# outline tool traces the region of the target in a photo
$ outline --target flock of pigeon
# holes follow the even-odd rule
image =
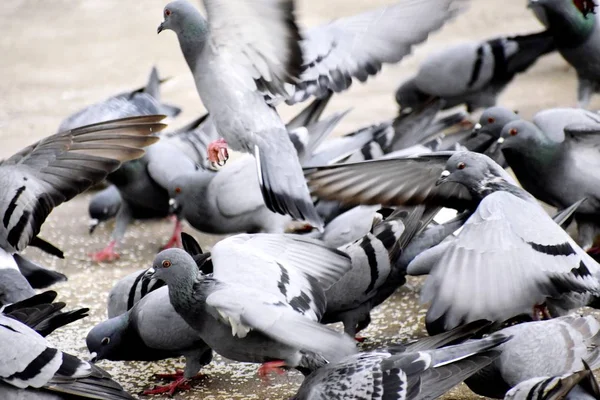
[[[398,117],[325,141],[346,113],[321,118],[330,98],[356,81],[364,82],[385,64],[396,63],[468,6],[467,0],[402,0],[385,7],[302,31],[296,25],[293,0],[204,0],[206,18],[187,0],[167,3],[157,32],[174,31],[208,113],[179,129],[158,134],[181,109],[160,101],[160,78],[154,68],[145,87],[113,96],[65,119],[58,132],[1,161],[0,290],[0,397],[4,399],[133,399],[96,361],[149,361],[185,356],[185,369],[166,376],[173,383],[147,389],[144,395],[173,394],[200,384],[193,379],[216,353],[232,361],[257,364],[260,377],[294,368],[306,376],[293,399],[434,399],[464,381],[475,394],[505,399],[600,399],[600,388],[592,372],[600,366],[600,320],[572,313],[582,307],[600,307],[600,182],[593,171],[600,166],[600,115],[584,109],[600,86],[600,25],[593,0],[529,0],[529,7],[546,28],[542,32],[461,44],[428,56],[415,76],[400,85],[395,95],[400,108]],[[64,325],[87,316],[88,308],[66,311],[54,291],[35,292],[67,278],[19,255],[30,244],[60,258],[62,251],[37,235],[52,208],[105,181],[107,185],[92,197],[89,207],[91,234],[99,223],[116,219],[108,247],[91,255],[96,262],[114,262],[130,221],[172,216],[174,233],[150,266],[119,280],[108,295],[107,320],[92,328],[85,341],[92,356],[88,362],[56,349],[45,337]],[[578,71],[580,108],[543,109],[528,122],[511,110],[496,105],[497,97],[510,82],[544,55],[557,51]],[[428,275],[420,294],[428,307],[425,322],[430,338],[359,352],[357,334],[371,323],[371,310],[387,300],[409,276]],[[193,237],[182,232],[181,220],[205,233],[232,234],[204,253]],[[275,105],[313,101],[287,125],[279,118]],[[457,210],[456,217],[440,224],[434,220],[443,207]],[[551,218],[537,200],[559,209]],[[577,241],[565,231],[574,220],[577,226]],[[228,161],[228,148],[247,154]],[[341,321],[344,332],[325,325]],[[510,166],[519,183],[504,169]]]

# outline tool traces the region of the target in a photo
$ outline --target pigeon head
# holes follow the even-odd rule
[[[90,234],[92,234],[101,221],[103,222],[115,217],[117,214],[121,205],[121,198],[116,187],[111,187],[111,190],[107,189],[94,195],[90,201],[88,208],[88,212],[91,219],[89,227]],[[112,189],[112,188],[114,188],[114,193]]]
[[[204,37],[208,31],[208,27],[206,19],[200,13],[191,3],[186,0],[177,0],[167,4],[163,11],[164,21],[157,27],[157,33],[160,33],[164,30],[173,30],[178,36],[191,37],[196,34]]]
[[[172,285],[189,281],[191,277],[195,277],[198,273],[198,269],[195,261],[187,252],[181,249],[174,248],[162,251],[155,257],[152,268],[151,268],[146,272],[145,276],[152,276],[165,282],[171,287]]]
[[[474,133],[479,134],[486,134],[496,139],[500,138],[501,132],[504,126],[510,122],[519,119],[519,116],[513,111],[503,107],[492,107],[485,110],[482,114],[478,123],[475,128]]]
[[[397,90],[395,95],[397,103],[401,106],[401,111],[406,112],[410,112],[410,111],[418,108],[427,102],[431,97],[419,90],[416,83],[414,78],[403,83]]]
[[[532,150],[539,149],[543,146],[547,139],[541,130],[531,122],[523,120],[514,121],[506,125],[503,129],[500,137],[498,141],[502,146],[503,153],[514,151],[520,153],[527,153]]]
[[[450,182],[458,183],[466,187],[475,198],[482,198],[493,191],[492,186],[501,181],[512,183],[513,181],[504,170],[486,155],[478,153],[466,151],[455,152],[447,161],[445,170],[441,174],[435,185],[441,185]]]
[[[553,34],[558,46],[563,47],[573,46],[586,39],[593,31],[595,23],[595,15],[597,5],[594,0],[529,0],[529,6],[533,11],[536,16]]]
[[[183,213],[186,204],[199,204],[205,196],[206,189],[211,181],[215,176],[214,172],[205,170],[201,168],[199,170],[178,176],[169,183],[168,192],[170,199],[170,213],[179,215],[182,211]]]
[[[91,355],[90,361],[93,362],[105,359],[112,360],[124,360],[128,359],[122,357],[126,356],[127,345],[126,336],[129,330],[128,327],[129,326],[128,313],[125,313],[119,316],[102,322],[95,326],[88,334],[86,338],[86,344]]]

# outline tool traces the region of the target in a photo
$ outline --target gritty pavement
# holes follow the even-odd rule
[[[0,38],[0,158],[6,157],[21,148],[55,131],[63,118],[80,108],[118,92],[143,85],[152,65],[157,65],[162,76],[174,77],[162,87],[163,100],[183,107],[183,113],[170,126],[181,126],[204,111],[173,33],[166,32],[157,37],[156,28],[162,19],[162,10],[167,1],[155,0],[12,0],[3,3],[0,12],[3,33]],[[109,239],[112,225],[100,226],[92,237],[88,233],[87,205],[90,194],[85,194],[54,210],[40,235],[65,250],[65,260],[59,260],[30,248],[25,253],[34,260],[67,275],[70,281],[52,287],[70,307],[90,307],[90,317],[62,329],[48,339],[60,349],[88,358],[85,337],[91,327],[106,318],[106,301],[109,290],[117,280],[136,270],[149,267],[155,254],[171,233],[172,225],[166,220],[133,223],[121,247],[122,259],[112,264],[96,264],[89,260],[88,253],[103,248]],[[416,70],[419,61],[430,52],[465,40],[490,38],[496,35],[526,33],[540,30],[541,26],[525,7],[526,0],[473,0],[470,10],[432,36],[426,44],[417,47],[415,53],[396,66],[385,66],[381,74],[364,85],[355,83],[349,92],[334,97],[326,113],[354,108],[334,132],[340,134],[393,117],[397,110],[393,98],[394,88]],[[177,399],[286,399],[295,392],[302,378],[294,372],[274,377],[269,385],[262,383],[256,375],[257,365],[233,363],[217,357],[204,371],[206,375],[190,392],[175,395]],[[556,54],[543,59],[525,75],[519,76],[501,98],[500,104],[519,110],[526,118],[542,108],[576,105],[576,83],[574,71]],[[362,333],[368,338],[363,347],[370,348],[424,336],[423,321],[426,310],[418,301],[422,279],[411,278],[393,297],[374,311],[372,325]],[[297,0],[301,26],[310,27],[340,16],[351,15],[380,5],[391,4],[394,0]],[[125,388],[135,394],[156,383],[151,374],[171,371],[184,365],[182,359],[154,363],[132,362],[100,362]],[[186,225],[185,230],[197,238],[207,251],[220,237],[202,234]],[[478,397],[462,386],[446,395],[446,399],[470,399]],[[300,107],[280,107],[284,119],[291,118]],[[597,109],[600,104],[600,96],[591,104]]]

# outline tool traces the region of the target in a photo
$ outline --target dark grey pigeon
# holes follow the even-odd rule
[[[318,323],[326,308],[325,291],[350,269],[350,261],[344,253],[324,246],[321,242],[296,236],[268,234],[235,235],[221,241],[212,248],[211,255],[214,271],[212,275],[205,275],[198,271],[195,261],[184,250],[170,249],[158,254],[149,273],[167,283],[171,304],[187,323],[199,332],[200,336],[215,352],[229,359],[244,362],[264,363],[258,372],[262,375],[285,366],[311,371],[325,363],[322,357],[332,362],[356,352],[354,341],[349,336],[334,331]]]
[[[508,174],[485,155],[469,152],[457,152],[453,154],[435,154],[402,159],[376,161],[345,165],[324,167],[307,171],[309,185],[315,194],[329,199],[357,203],[375,203],[389,206],[420,203],[470,209],[473,213],[456,239],[447,244],[442,243],[438,260],[422,291],[423,301],[431,303],[426,318],[427,328],[434,332],[450,329],[462,323],[482,319],[501,322],[521,314],[537,315],[537,307],[543,305],[548,299],[557,298],[574,293],[597,294],[600,286],[597,276],[600,267],[546,213],[530,194],[516,186]]]
[[[589,250],[600,233],[600,180],[595,173],[600,166],[600,115],[581,109],[548,109],[536,114],[531,122],[519,120],[506,124],[502,130],[500,139],[502,152],[523,188],[540,200],[559,209],[566,208],[578,200],[585,197],[587,201],[580,206],[575,214],[578,227],[578,242],[585,250]]]
[[[385,399],[405,399],[409,400],[434,399],[443,395],[453,387],[492,362],[500,353],[494,350],[498,345],[510,339],[506,336],[498,333],[486,338],[437,349],[428,345],[438,337],[428,338],[422,343],[417,342],[404,348],[394,348],[369,351],[350,356],[336,363],[329,364],[306,377],[293,400],[314,400],[323,399],[340,400],[380,398]]]
[[[529,0],[529,6],[537,17],[553,36],[558,50],[565,60],[575,68],[578,78],[578,99],[579,107],[587,107],[592,95],[600,89],[600,27],[597,20],[596,9],[597,5],[594,0]]]
[[[108,244],[104,249],[91,254],[93,260],[99,262],[111,262],[121,257],[117,251],[129,225],[134,219],[148,219],[165,218],[171,215],[168,190],[170,183],[179,176],[198,169],[205,163],[206,153],[206,142],[211,135],[216,135],[209,116],[202,116],[175,133],[165,135],[159,142],[149,147],[142,158],[126,163],[107,177],[107,181],[113,184],[119,192],[120,204],[117,209],[115,226]],[[113,210],[119,200],[111,189],[107,189],[92,199],[90,210],[96,211]],[[174,216],[175,224],[172,235],[164,247],[181,246],[179,239],[182,227],[179,219]],[[102,211],[97,219],[105,218]]]
[[[196,82],[196,86],[204,104],[214,118],[217,129],[224,139],[211,144],[209,149],[211,161],[224,162],[227,157],[227,144],[233,149],[253,154],[256,159],[264,202],[274,212],[290,215],[297,220],[305,220],[321,230],[323,224],[312,203],[296,157],[281,120],[276,111],[265,99],[265,94],[286,98],[290,103],[302,101],[312,96],[318,97],[347,89],[354,77],[363,81],[380,70],[383,63],[398,62],[411,51],[412,46],[426,40],[430,32],[439,29],[446,20],[454,16],[463,0],[430,0],[418,2],[403,1],[389,7],[334,21],[329,24],[306,31],[302,37],[295,22],[293,0],[267,0],[251,4],[243,1],[204,0],[208,16],[206,20],[188,1],[178,0],[168,4],[164,10],[164,19],[157,31],[172,30],[177,34],[183,54]]]
[[[445,109],[465,104],[469,113],[479,108],[494,107],[500,94],[518,73],[525,72],[542,56],[555,50],[554,37],[548,32],[544,32],[525,35],[494,38],[486,41],[471,41],[447,47],[429,56],[420,66],[416,75],[401,85],[396,93],[396,100],[402,108],[418,108],[435,96],[445,100]]]
[[[107,372],[89,363],[54,348],[41,336],[26,325],[4,315],[0,315],[0,391],[4,398],[15,399],[29,398],[44,399],[50,399],[63,398],[67,396],[77,398],[90,398],[111,400],[134,399],[117,382],[113,381]]]
[[[128,311],[96,325],[88,334],[86,339],[87,347],[95,360],[130,361],[153,361],[184,356],[187,361],[183,373],[179,372],[171,375],[159,375],[163,378],[169,377],[174,380],[172,384],[146,391],[145,394],[173,393],[188,382],[193,379],[201,368],[212,360],[212,351],[201,338],[198,332],[187,324],[174,309],[169,300],[169,295],[167,287],[161,287],[148,293]]]
[[[526,381],[520,383],[507,392],[504,400],[527,400],[531,399],[544,400],[574,400],[578,399],[583,400],[596,400],[600,398],[600,387],[592,371],[584,361],[585,369],[560,376],[532,378]]]
[[[158,140],[153,134],[158,132],[166,126],[160,123],[164,116],[145,116],[105,122],[62,132],[48,137],[24,149],[0,163],[0,177],[4,190],[0,203],[2,208],[3,222],[0,226],[0,248],[3,267],[11,265],[10,255],[23,250],[30,244],[35,241],[43,223],[53,208],[77,195],[105,178],[107,174],[118,168],[122,162],[138,158],[145,154],[142,148],[151,144]],[[33,292],[30,286],[16,268],[16,262],[12,260],[13,268],[18,274],[7,270],[3,271],[1,301],[6,302],[19,301],[31,296]],[[6,273],[12,276],[7,278]]]
[[[502,329],[498,333],[508,336],[513,336],[511,340],[497,347],[501,354],[490,366],[485,368],[466,381],[469,388],[479,395],[496,398],[504,398],[508,391],[518,385],[533,378],[555,376],[559,376],[583,370],[585,362],[593,369],[600,367],[600,354],[599,350],[600,340],[600,323],[592,316],[581,317],[577,316],[568,316],[550,320],[524,323]]]
[[[118,189],[115,185],[110,184],[105,188],[99,191],[93,195],[88,206],[88,213],[90,217],[89,230],[91,235],[100,224],[116,217],[122,203],[122,199]]]
[[[58,131],[60,132],[99,122],[128,117],[143,115],[161,114],[170,117],[176,117],[181,111],[179,108],[161,103],[159,87],[162,82],[159,78],[157,68],[153,67],[145,87],[139,88],[135,90],[118,94],[98,103],[89,106],[73,114],[62,121]]]

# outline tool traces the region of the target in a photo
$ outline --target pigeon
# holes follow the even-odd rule
[[[264,203],[272,211],[306,221],[321,230],[323,224],[312,203],[295,154],[282,122],[275,109],[265,100],[265,94],[282,96],[290,102],[302,101],[311,96],[346,90],[354,76],[362,81],[378,72],[384,62],[397,62],[410,52],[412,45],[423,42],[431,31],[439,29],[447,19],[455,15],[459,4],[465,2],[453,0],[404,1],[393,6],[338,20],[306,32],[303,40],[295,21],[293,0],[262,0],[251,4],[241,1],[203,0],[208,16],[207,20],[187,0],[177,0],[164,7],[164,20],[156,31],[173,30],[177,35],[183,55],[194,77],[199,94],[205,106],[214,118],[217,129],[224,139],[212,143],[209,149],[210,159],[220,164],[228,158],[227,147],[255,155]],[[372,30],[366,29],[371,24],[378,27]]]
[[[576,0],[572,1],[558,0],[529,0],[529,6],[541,23],[545,25],[548,31],[554,38],[557,49],[566,61],[575,68],[578,79],[578,91],[577,95],[579,107],[584,108],[588,105],[592,95],[599,90],[600,74],[600,29],[596,20],[596,3],[592,0]]]
[[[4,188],[3,196],[0,200],[3,222],[0,228],[0,258],[3,266],[11,265],[10,256],[23,250],[34,241],[40,231],[41,226],[53,208],[77,195],[105,178],[107,174],[118,168],[122,162],[141,157],[145,153],[142,148],[154,143],[158,138],[152,134],[158,132],[166,126],[160,123],[164,116],[146,116],[121,119],[87,126],[55,134],[27,147],[14,155],[0,162],[0,180]],[[34,294],[29,284],[16,268],[10,268],[16,272],[2,271],[2,303],[22,300]]]
[[[111,235],[111,240],[105,248],[90,255],[95,262],[111,262],[120,258],[120,254],[116,250],[125,235],[128,226],[133,219],[165,218],[171,215],[170,210],[168,189],[171,182],[180,175],[200,168],[204,160],[205,137],[213,132],[212,124],[208,116],[203,116],[189,124],[175,134],[167,135],[157,143],[147,148],[146,153],[142,158],[123,164],[119,169],[108,176],[107,180],[117,188],[120,197],[115,226]],[[101,207],[110,210],[118,200],[116,196],[110,192],[104,192],[93,199],[95,209]],[[179,239],[182,227],[179,219],[175,217],[175,225],[171,237],[164,247],[180,246]],[[101,214],[98,220],[108,218]],[[92,220],[91,227],[96,223]]]
[[[93,234],[96,229],[100,224],[116,217],[121,206],[122,200],[119,190],[115,185],[109,184],[107,187],[99,191],[92,196],[88,205],[88,213],[90,217],[89,228],[89,233]]]
[[[433,337],[406,347],[395,347],[365,352],[350,356],[336,363],[329,364],[317,370],[305,379],[293,399],[298,400],[337,399],[342,400],[376,398],[400,398],[409,400],[426,399],[434,399],[442,395],[483,367],[488,365],[498,357],[499,353],[493,349],[511,338],[501,334],[495,334],[486,338],[441,348],[430,347]]]
[[[585,362],[583,362],[585,367],[583,370],[559,376],[532,378],[520,383],[507,392],[504,400],[525,400],[529,399],[550,400],[557,400],[561,399],[570,400],[581,399],[592,400],[600,398],[600,387],[594,376],[593,372]]]
[[[161,374],[160,377],[173,379],[173,384],[147,391],[144,394],[159,394],[168,392],[172,395],[178,387],[195,377],[202,366],[209,364],[212,359],[212,351],[201,338],[198,332],[187,324],[174,309],[169,300],[169,293],[167,287],[162,286],[149,292],[128,311],[98,324],[88,333],[86,340],[87,346],[95,361],[105,360],[120,361],[153,361],[184,356],[186,360],[185,373],[176,373],[172,375]]]
[[[421,65],[417,74],[402,84],[396,92],[396,100],[402,108],[417,108],[432,97],[439,97],[445,100],[445,108],[451,108],[465,103],[469,113],[481,108],[494,107],[500,94],[517,74],[527,71],[540,57],[556,50],[552,34],[547,31],[537,33],[515,36],[494,38],[486,41],[470,41],[447,47],[429,56]]]
[[[512,121],[504,126],[500,139],[502,152],[523,188],[540,200],[559,209],[564,209],[583,197],[587,199],[578,209],[574,216],[578,226],[578,242],[587,251],[594,245],[595,237],[600,234],[600,226],[597,221],[600,216],[600,183],[594,173],[600,164],[600,152],[598,148],[600,141],[600,115],[580,109],[548,109],[535,114],[532,122],[521,120]]]
[[[306,171],[310,187],[317,196],[333,200],[367,204],[396,205],[425,204],[467,209],[473,212],[454,241],[440,244],[442,249],[422,291],[422,301],[431,303],[426,318],[428,332],[437,332],[450,329],[462,323],[480,319],[500,322],[523,314],[536,316],[547,300],[574,293],[597,294],[600,286],[597,276],[600,267],[547,214],[531,195],[517,186],[510,176],[487,156],[471,152],[437,153],[415,157],[316,168]]]
[[[52,347],[45,338],[23,323],[4,315],[0,315],[0,366],[0,390],[4,398],[15,399],[29,398],[44,399],[50,399],[63,398],[67,396],[77,398],[98,398],[110,400],[135,399],[125,392],[121,386],[113,380],[107,372],[83,360]]]
[[[194,228],[206,233],[219,234],[251,232],[282,233],[292,228],[291,217],[272,212],[265,203],[260,188],[260,184],[253,157],[244,153],[238,160],[228,164],[216,171],[202,168],[182,174],[171,181],[169,185],[169,192],[172,211],[186,220]],[[324,137],[328,135],[346,114],[336,113],[318,122],[313,121],[321,115],[312,113],[310,118],[305,121],[308,125],[295,129],[290,132],[301,159],[313,160],[311,155]],[[306,109],[314,108],[323,101],[319,100]],[[330,156],[337,156],[331,149]],[[364,142],[360,141],[353,150]],[[292,122],[297,123],[297,117]]]
[[[139,88],[128,92],[120,93],[105,100],[91,105],[71,115],[61,122],[58,132],[69,130],[82,126],[115,119],[144,115],[162,114],[168,117],[175,117],[182,111],[177,107],[161,103],[159,86],[163,82],[159,77],[156,67],[153,67],[145,87]]]
[[[318,323],[326,307],[325,291],[350,269],[350,260],[344,253],[327,247],[318,241],[300,237],[274,234],[240,234],[221,241],[210,250],[214,269],[211,275],[202,274],[189,254],[179,249],[167,249],[158,254],[147,274],[167,282],[170,300],[177,313],[191,326],[199,332],[200,337],[217,353],[234,361],[264,363],[259,370],[261,377],[284,366],[310,372],[327,361],[334,362],[357,351],[353,339],[344,334],[336,332]]]
[[[353,338],[358,332],[368,326],[371,320],[370,313],[371,309],[385,301],[399,287],[405,283],[406,269],[396,263],[403,249],[420,229],[429,222],[437,212],[437,209],[424,218],[424,206],[406,210],[400,209],[392,213],[384,220],[373,220],[371,232],[356,241],[338,248],[349,255],[352,261],[352,269],[330,288],[325,292],[327,300],[327,309],[321,321],[323,323],[343,322],[345,332]]]
[[[492,364],[477,373],[465,382],[475,393],[486,397],[503,398],[510,389],[532,378],[551,376],[558,376],[579,371],[584,369],[584,361],[593,369],[600,367],[600,353],[598,349],[600,342],[600,323],[594,317],[568,316],[544,321],[537,321],[524,323],[502,329],[498,333],[508,336],[513,336],[511,340],[497,347],[501,354]]]

